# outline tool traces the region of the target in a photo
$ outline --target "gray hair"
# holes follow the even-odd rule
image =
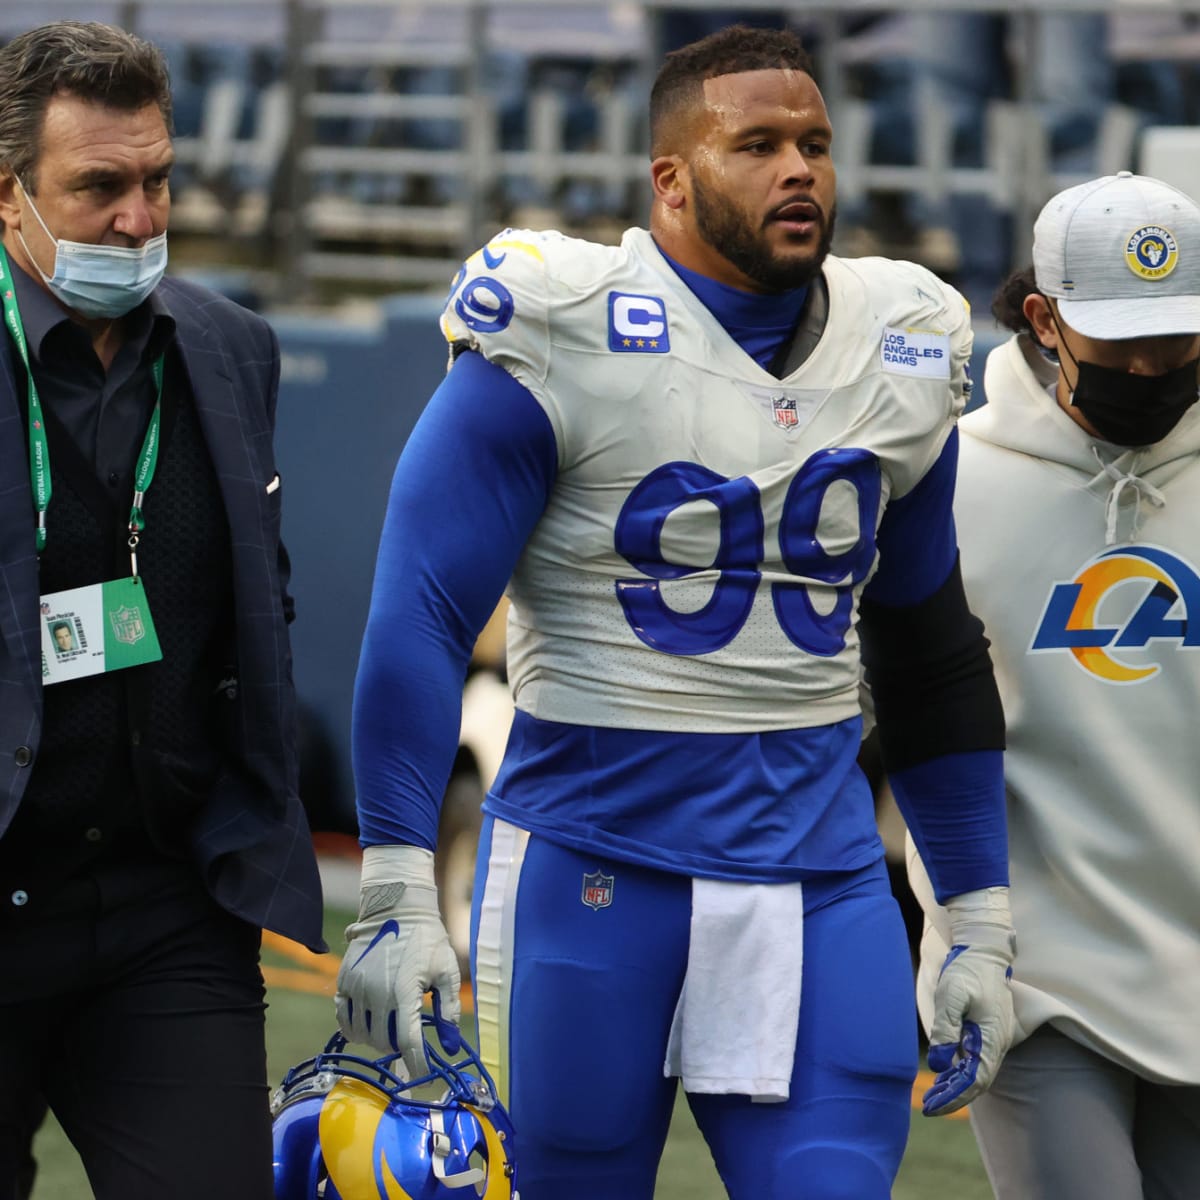
[[[118,110],[135,111],[153,103],[158,105],[169,133],[172,129],[172,108],[169,75],[163,53],[152,44],[116,27],[94,22],[63,21],[44,25],[19,35],[0,48],[0,172],[14,174],[36,194],[36,171],[41,151],[41,137],[46,109],[53,96],[64,95]]]

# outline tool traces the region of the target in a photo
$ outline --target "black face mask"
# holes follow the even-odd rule
[[[1071,401],[1101,438],[1113,444],[1128,447],[1153,445],[1168,435],[1198,398],[1197,370],[1200,358],[1195,358],[1161,375],[1145,376],[1088,362],[1076,362],[1077,378]]]
[[[1077,360],[1068,348],[1057,316],[1051,307],[1051,316],[1059,336],[1059,346],[1076,368],[1076,380],[1070,400],[1100,437],[1113,444],[1127,447],[1150,446],[1166,437],[1200,396],[1198,389],[1199,356],[1161,375],[1147,376]]]

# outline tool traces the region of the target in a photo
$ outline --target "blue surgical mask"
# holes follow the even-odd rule
[[[143,246],[136,248],[82,243],[55,238],[40,215],[29,194],[22,184],[30,208],[56,248],[53,276],[47,276],[34,259],[19,229],[16,231],[29,258],[49,289],[65,306],[87,318],[97,319],[121,317],[145,300],[163,278],[167,263],[166,232],[149,239]]]

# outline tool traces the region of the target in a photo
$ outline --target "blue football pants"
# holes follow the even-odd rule
[[[580,854],[487,817],[481,838],[472,926],[472,958],[480,1050],[508,1105],[517,1133],[518,1185],[524,1200],[651,1200],[678,1082],[662,1076],[667,1039],[687,962],[691,899],[691,878]],[[805,883],[804,952],[798,1043],[779,1046],[780,1055],[794,1056],[790,1096],[784,1103],[753,1103],[748,1097],[688,1094],[688,1102],[732,1200],[887,1200],[905,1145],[918,1055],[911,964],[903,924],[881,861],[865,869]],[[612,876],[611,892],[587,893],[593,904],[584,903],[584,877]]]

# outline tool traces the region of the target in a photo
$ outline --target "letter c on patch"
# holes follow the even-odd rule
[[[662,354],[671,352],[666,303],[656,296],[612,291],[608,296],[608,344],[610,351],[619,353]]]
[[[654,297],[618,295],[613,298],[612,319],[615,332],[623,336],[650,338],[660,337],[666,329],[663,304]]]

